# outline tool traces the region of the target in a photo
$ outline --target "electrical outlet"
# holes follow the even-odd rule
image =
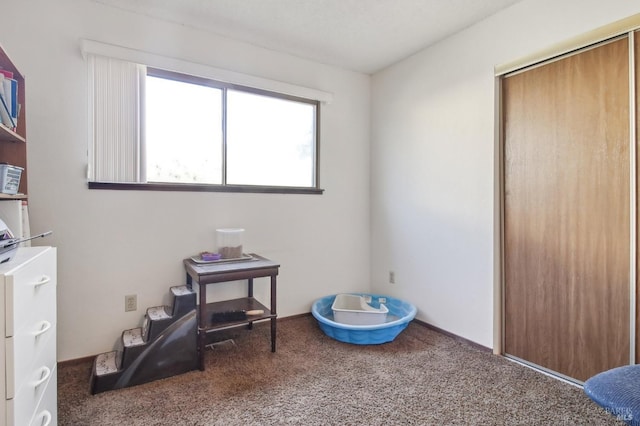
[[[125,298],[125,312],[134,311],[138,310],[137,309],[137,295],[126,295]]]
[[[391,284],[395,284],[395,272],[393,271],[389,271],[389,283]]]

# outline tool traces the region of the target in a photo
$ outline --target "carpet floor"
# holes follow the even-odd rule
[[[91,395],[89,391],[91,362],[62,364],[58,373],[59,425],[191,425],[195,426],[224,425],[483,425],[623,425],[587,398],[581,389],[557,380],[412,322],[393,342],[381,345],[361,346],[338,342],[324,335],[311,315],[281,320],[278,324],[277,353],[270,353],[269,327],[264,324],[256,325],[252,331],[236,330],[229,336],[234,340],[207,350],[205,372],[196,371],[138,386]]]

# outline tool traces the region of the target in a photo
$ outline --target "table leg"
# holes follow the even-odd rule
[[[249,298],[253,298],[254,292],[254,287],[253,278],[249,278],[247,284],[247,290],[248,296]],[[247,326],[248,331],[253,329],[253,322],[249,322]]]
[[[271,275],[271,294],[270,299],[271,297],[270,305],[271,303],[271,308],[270,308],[272,316],[270,320],[271,330],[271,351],[276,353],[276,315],[277,317],[276,310],[276,275]]]
[[[204,355],[206,340],[206,333],[205,331],[207,322],[206,313],[206,284],[199,284],[199,307],[198,330],[198,358],[199,368],[201,371],[205,371]]]

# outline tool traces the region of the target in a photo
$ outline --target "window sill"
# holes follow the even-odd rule
[[[319,195],[323,194],[324,190],[319,188],[295,187],[265,186],[241,185],[222,185],[200,184],[183,184],[161,183],[127,183],[105,182],[88,182],[88,189],[119,190],[159,191],[198,192],[214,192],[237,193],[264,193],[287,194],[315,194]]]

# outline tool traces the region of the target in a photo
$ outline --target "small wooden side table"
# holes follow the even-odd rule
[[[186,272],[186,283],[191,289],[194,282],[199,286],[198,327],[198,355],[199,369],[204,372],[204,355],[207,332],[226,329],[246,325],[251,329],[253,322],[269,319],[271,330],[271,351],[276,352],[276,278],[278,274],[280,265],[270,260],[256,254],[250,254],[251,259],[245,260],[211,263],[198,263],[190,258],[183,261]],[[247,297],[210,303],[206,302],[206,285],[239,280],[247,280]],[[253,297],[253,278],[270,277],[270,308],[268,308]],[[243,320],[220,321],[212,321],[213,314],[234,311],[250,311],[252,310],[263,310],[261,314],[248,316]]]

